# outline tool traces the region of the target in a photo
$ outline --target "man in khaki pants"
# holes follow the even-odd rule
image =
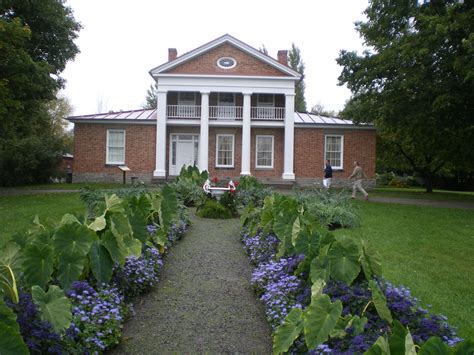
[[[355,180],[353,187],[352,198],[355,198],[356,194],[356,189],[358,189],[364,196],[365,200],[368,200],[368,193],[363,189],[362,184],[362,180],[367,177],[363,170],[360,166],[358,161],[354,161],[354,167],[355,167],[353,172],[349,178],[350,179],[354,178]]]

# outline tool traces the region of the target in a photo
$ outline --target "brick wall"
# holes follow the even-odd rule
[[[341,130],[314,128],[295,128],[294,171],[298,179],[318,178],[323,179],[325,134],[344,135],[343,170],[334,171],[333,175],[334,179],[347,179],[351,174],[353,170],[353,163],[356,159],[363,168],[369,179],[375,179],[376,141],[376,134],[374,130]]]
[[[258,59],[227,43],[224,44],[205,53],[193,59],[167,71],[166,73],[181,74],[207,74],[230,75],[240,75],[275,76],[288,76],[288,75],[263,62]],[[237,65],[231,69],[223,69],[217,66],[217,60],[222,57],[232,57],[237,61]]]
[[[73,178],[75,182],[101,180],[121,181],[123,175],[116,166],[106,164],[106,145],[107,129],[122,129],[126,130],[125,164],[132,170],[126,175],[131,176],[140,176],[140,178],[148,181],[151,180],[153,171],[155,167],[156,133],[156,125],[139,125],[135,124],[123,125],[117,125],[76,123],[74,130],[74,176]]]

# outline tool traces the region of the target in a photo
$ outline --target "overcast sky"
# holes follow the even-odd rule
[[[278,50],[291,48],[292,41],[299,47],[306,66],[305,76],[307,109],[320,102],[328,110],[341,110],[350,95],[348,88],[337,86],[337,79],[341,71],[335,60],[340,49],[362,51],[362,42],[354,28],[354,22],[364,18],[362,13],[368,4],[368,0],[297,0],[289,1],[245,0],[225,1],[203,0],[199,1],[177,0],[166,1],[146,0],[127,1],[123,0],[67,0],[67,5],[73,8],[76,19],[83,25],[77,43],[81,51],[62,74],[67,81],[63,94],[70,100],[76,115],[95,113],[99,111],[139,109],[144,104],[147,90],[153,81],[147,71],[167,61],[167,48],[175,47],[180,55],[227,33],[256,48],[264,44],[270,55],[275,58]]]

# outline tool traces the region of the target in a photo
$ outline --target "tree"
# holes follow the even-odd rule
[[[64,119],[72,115],[73,109],[67,97],[59,96],[59,97],[46,103],[46,109],[50,118],[49,125],[50,123],[50,131],[52,135],[58,138],[62,142],[62,146],[61,150],[68,153],[73,153],[73,131],[69,127],[70,123]]]
[[[65,85],[60,75],[68,61],[74,58],[79,51],[74,42],[81,25],[74,20],[71,9],[65,6],[61,0],[28,1],[24,0],[1,0],[0,5],[0,171],[0,185],[40,181],[45,181],[45,175],[50,173],[62,148],[60,139],[55,135],[47,105],[48,102],[55,99],[57,91]]]
[[[420,4],[416,1],[372,0],[365,12],[368,21],[356,23],[356,27],[368,48],[362,55],[342,50],[337,61],[343,68],[339,81],[340,85],[347,84],[353,95],[344,110],[344,115],[360,121],[367,121],[375,123],[378,133],[391,152],[397,151],[399,159],[422,177],[428,192],[432,192],[434,176],[447,167],[460,167],[474,164],[474,62],[474,10],[472,1],[437,0]]]
[[[260,48],[259,46],[259,51],[264,54],[267,55],[268,55],[268,51],[265,45],[263,43]]]
[[[311,113],[324,116],[333,117],[337,117],[338,115],[338,113],[336,111],[332,110],[327,110],[322,103],[319,102],[311,108]]]
[[[301,53],[299,48],[292,42],[292,47],[289,53],[289,65],[292,69],[296,71],[302,75],[301,80],[296,84],[295,91],[295,107],[296,111],[302,112],[306,112],[305,87],[304,79],[304,75],[305,65],[301,57]]]
[[[148,90],[147,91],[146,102],[143,106],[144,109],[156,109],[157,107],[157,99],[156,84],[152,84]]]

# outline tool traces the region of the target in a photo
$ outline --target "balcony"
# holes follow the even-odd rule
[[[196,119],[197,119],[201,117],[201,106],[197,105],[168,105],[167,108],[167,117],[170,118]]]
[[[212,119],[242,119],[243,107],[241,106],[209,106],[209,118]]]
[[[256,120],[283,120],[285,116],[285,108],[283,107],[251,107],[251,119]]]
[[[241,120],[243,116],[243,106],[220,106],[209,106],[209,119],[218,120]],[[200,119],[201,115],[201,105],[167,105],[167,117],[174,119]],[[251,107],[251,120],[276,120],[280,121],[284,120],[285,114],[285,107]]]

